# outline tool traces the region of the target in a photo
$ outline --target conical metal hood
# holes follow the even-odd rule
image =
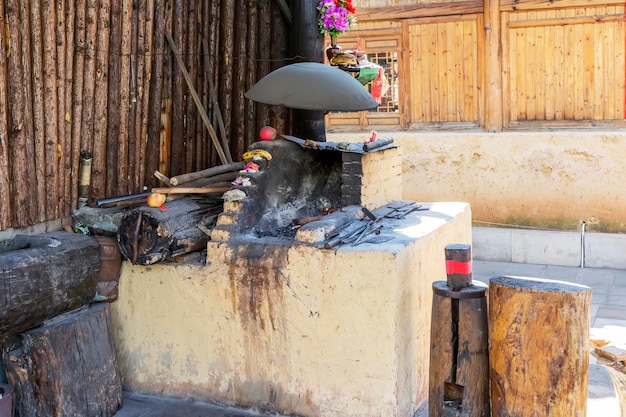
[[[274,105],[281,105],[292,108],[307,110],[342,111],[358,111],[375,109],[378,105],[371,95],[354,77],[335,67],[319,63],[306,62],[286,65],[268,74],[259,81],[245,94],[246,98],[262,103]]]

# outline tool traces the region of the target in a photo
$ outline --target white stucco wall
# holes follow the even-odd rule
[[[626,229],[626,132],[604,132],[593,130],[552,132],[511,132],[495,133],[473,132],[378,132],[378,138],[391,137],[402,147],[404,199],[421,201],[465,201],[470,202],[475,226],[489,226],[495,223],[510,225],[522,225],[561,230],[579,230],[581,222],[586,221],[588,231],[616,232],[623,233]],[[368,140],[369,133],[352,134],[338,133],[327,133],[327,140],[335,142]]]

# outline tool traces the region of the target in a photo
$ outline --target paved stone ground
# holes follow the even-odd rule
[[[474,261],[473,279],[487,283],[490,277],[505,275],[525,276],[566,281],[589,286],[592,290],[591,329],[607,329],[618,332],[626,332],[626,270],[618,270],[564,267],[547,265],[521,264],[479,261]],[[258,410],[244,410],[209,404],[126,393],[124,405],[114,417],[227,417],[280,416],[275,413],[263,413]],[[590,360],[587,417],[620,417],[619,405],[611,378],[606,370],[595,363],[595,359],[592,354]],[[415,413],[415,417],[426,417],[428,413],[427,404]]]

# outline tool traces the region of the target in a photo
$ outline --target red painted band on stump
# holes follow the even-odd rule
[[[463,274],[467,275],[472,273],[472,261],[463,262],[451,260],[446,260],[446,272],[448,275],[455,274]]]

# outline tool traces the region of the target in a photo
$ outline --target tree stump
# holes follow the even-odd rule
[[[111,321],[108,304],[102,303],[72,311],[48,321],[41,327],[22,333],[14,340],[7,343],[3,351],[3,359],[8,381],[15,388],[18,415],[22,417],[39,417],[112,416],[122,404],[122,387],[115,354]]]
[[[433,302],[432,313],[429,387],[429,417],[489,417],[489,374],[486,284],[478,282],[454,292],[444,281],[436,281],[433,285]]]
[[[591,297],[591,288],[559,281],[504,276],[489,279],[489,324],[491,336],[490,350],[492,417],[527,416],[540,416],[561,417],[582,416],[586,414],[587,391],[589,368],[589,328]]]

